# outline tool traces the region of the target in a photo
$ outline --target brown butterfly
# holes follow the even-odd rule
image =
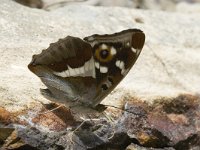
[[[47,89],[41,89],[41,93],[48,99],[57,102],[65,104],[68,108],[79,110],[86,109],[92,109],[97,110],[101,107],[100,103],[118,84],[126,75],[134,64],[138,57],[143,47],[145,40],[145,34],[141,30],[135,29],[129,29],[113,34],[97,35],[97,34],[84,38],[83,40],[77,37],[67,36],[66,38],[62,39],[55,43],[50,44],[48,48],[38,55],[34,55],[31,62],[27,67],[35,74],[36,74],[47,87]]]

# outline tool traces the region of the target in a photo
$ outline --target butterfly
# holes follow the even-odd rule
[[[37,55],[33,55],[32,60],[28,67],[34,74],[36,74],[47,87],[47,89],[41,89],[40,91],[43,96],[52,101],[64,104],[69,108],[79,110],[77,111],[90,109],[99,110],[105,110],[100,103],[120,82],[125,77],[136,61],[143,47],[145,40],[145,35],[140,29],[128,29],[117,33],[101,35],[95,34],[81,39],[77,37],[68,36],[64,39],[60,39],[55,43],[51,43],[49,47]]]

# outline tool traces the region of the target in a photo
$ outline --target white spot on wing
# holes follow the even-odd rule
[[[54,74],[58,76],[65,77],[67,76],[65,72],[65,71],[61,72],[54,72]]]
[[[95,70],[95,65],[93,57],[87,62],[86,66],[87,64],[87,69],[89,70],[85,70],[85,76],[92,76],[94,78],[96,77],[95,73],[96,75]]]
[[[106,44],[102,44],[101,47],[103,49],[108,49],[107,45]]]
[[[108,72],[108,68],[104,66],[100,66],[100,72],[103,73],[107,73]]]
[[[83,77],[88,76],[95,78],[95,69],[93,56],[89,61],[85,62],[86,63],[82,66],[78,68],[71,68],[68,64],[68,69],[61,72],[56,72],[54,71],[53,73],[58,76],[64,77],[68,77],[75,76],[73,77],[79,76]]]
[[[122,61],[118,60],[116,61],[116,65],[120,70],[121,68],[121,73],[122,75],[126,75],[127,73],[127,69],[125,69],[125,63]]]
[[[135,48],[131,47],[132,52],[137,53],[137,50]]]
[[[94,59],[92,58],[89,63],[89,70],[94,70],[95,69],[94,66]]]
[[[79,71],[79,69],[77,68],[72,69],[75,71],[75,75],[80,74]]]
[[[84,70],[87,71],[89,70],[89,63],[87,61],[84,65]]]
[[[85,71],[89,71],[90,67],[90,63],[91,59],[89,60],[86,62],[85,61],[84,67]]]
[[[76,74],[75,70],[73,69],[68,65],[68,69],[70,74],[70,76],[75,76]]]
[[[80,74],[84,74],[85,73],[84,69],[84,65],[83,67],[80,67],[79,70]]]
[[[113,47],[112,46],[110,50],[111,54],[111,55],[115,55],[117,52],[115,48]]]
[[[120,60],[117,60],[115,64],[116,64],[116,65],[118,68],[120,64]]]
[[[66,70],[65,73],[66,73],[66,77],[69,77],[70,75],[68,70]]]
[[[116,62],[116,66],[121,69],[125,69],[124,68],[125,65],[123,61],[117,60]]]
[[[124,63],[125,62],[121,61],[119,67],[120,69],[124,69]]]
[[[100,66],[99,62],[95,62],[95,66],[98,70],[100,67]]]

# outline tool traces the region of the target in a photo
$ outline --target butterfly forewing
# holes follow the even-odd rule
[[[58,41],[58,42],[50,44],[50,45],[47,49],[42,51],[42,53],[33,56],[33,58],[31,62],[28,66],[30,70],[38,76],[39,76],[42,81],[48,88],[48,90],[42,90],[42,94],[47,97],[52,96],[54,100],[59,102],[66,103],[64,102],[79,100],[87,103],[95,96],[95,92],[92,93],[89,89],[93,88],[94,90],[96,86],[96,82],[93,77],[95,72],[94,71],[94,64],[91,45],[79,38],[69,36]]]
[[[85,38],[83,39],[92,45],[93,49],[93,54],[95,66],[95,72],[97,83],[97,94],[93,102],[95,105],[100,103],[104,97],[112,91],[120,81],[121,81],[131,68],[135,62],[139,55],[144,44],[145,39],[145,35],[144,34],[141,30],[134,29],[130,29],[118,33],[107,35],[93,35]]]
[[[91,49],[92,49],[90,45],[79,38],[69,36],[67,37],[58,41],[58,42],[50,44],[49,48],[46,48],[48,49],[41,51],[43,52],[37,55],[34,55],[32,61],[29,65],[29,69],[31,69],[31,66],[42,65],[44,65],[56,72],[61,72],[67,70],[71,67],[72,68],[77,68],[84,65],[85,63],[91,59],[92,55]]]

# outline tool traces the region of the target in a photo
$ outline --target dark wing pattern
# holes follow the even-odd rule
[[[90,60],[92,56],[92,50],[91,45],[81,39],[76,37],[67,36],[66,38],[62,39],[61,38],[58,42],[50,44],[49,48],[46,48],[48,49],[41,51],[43,52],[37,55],[34,55],[32,61],[29,65],[29,67],[30,71],[32,67],[38,65],[44,65],[56,72],[61,72],[67,70],[68,70],[69,67],[74,68],[78,68],[84,65],[85,63],[86,62]]]
[[[145,35],[141,30],[135,29],[129,29],[118,33],[107,35],[109,34],[103,35],[94,35],[87,37],[83,38],[86,42],[90,43],[93,49],[93,54],[95,66],[95,73],[97,84],[97,94],[93,102],[96,105],[100,103],[104,97],[108,95],[118,84],[124,77],[129,71],[134,64],[138,57],[143,47],[145,40]]]
[[[54,101],[64,103],[69,106],[74,105],[84,105],[88,107],[93,108],[97,106],[118,84],[125,76],[134,64],[138,57],[143,47],[145,40],[145,34],[141,30],[135,29],[130,29],[117,33],[113,34],[97,35],[97,34],[87,37],[83,40],[79,38],[69,36],[63,39],[60,39],[58,42],[50,44],[49,48],[48,48],[38,55],[34,55],[32,61],[28,66],[31,71],[37,75],[48,88],[47,90],[42,90],[42,94],[49,99],[52,99],[48,96],[53,97]]]

